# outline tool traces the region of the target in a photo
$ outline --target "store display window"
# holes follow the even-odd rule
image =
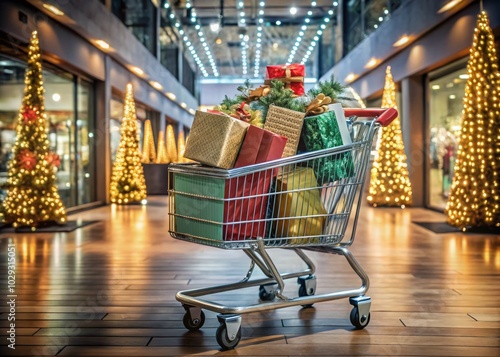
[[[466,63],[462,61],[458,64],[454,64],[452,71],[442,75],[443,70],[430,74],[429,89],[429,106],[428,159],[428,183],[427,193],[429,206],[443,211],[447,202],[454,173],[456,157],[458,148],[466,81],[468,77],[466,70]]]
[[[94,129],[94,96],[93,83],[54,67],[44,62],[43,78],[45,93],[45,107],[48,124],[48,134],[50,146],[50,150],[58,154],[62,163],[56,175],[58,190],[64,205],[68,208],[96,201],[95,184],[95,156],[92,141]],[[25,84],[24,82],[26,63],[18,59],[0,55],[0,182],[5,183],[9,172],[7,165],[12,153],[12,148],[16,139],[16,129],[18,114],[23,98]],[[6,192],[2,192],[1,200]]]

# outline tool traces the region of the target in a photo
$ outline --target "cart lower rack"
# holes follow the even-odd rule
[[[241,250],[250,258],[250,266],[246,275],[242,280],[235,283],[177,292],[176,298],[186,308],[183,323],[188,330],[198,330],[203,326],[205,319],[203,309],[217,312],[220,325],[216,332],[216,339],[222,349],[231,349],[237,346],[241,338],[241,314],[301,305],[308,306],[318,302],[347,298],[353,307],[350,316],[351,323],[360,330],[369,324],[371,299],[365,295],[369,287],[369,278],[348,249],[354,240],[362,193],[362,189],[368,169],[371,149],[376,131],[382,125],[388,125],[397,115],[396,109],[345,109],[346,116],[350,118],[349,125],[352,144],[306,153],[286,158],[230,170],[215,169],[194,164],[171,165],[169,169],[169,215],[170,233],[173,238],[224,249]],[[360,287],[342,291],[316,295],[315,266],[304,252],[308,250],[344,256],[361,281]],[[246,288],[258,285],[260,302],[249,306],[227,306],[203,299],[207,295]],[[280,247],[293,251],[306,264],[306,269],[296,272],[280,273],[266,250]],[[285,280],[297,278],[299,288],[297,297],[284,296]],[[256,266],[263,272],[265,278],[251,279]],[[370,120],[354,120],[356,117],[376,117]]]

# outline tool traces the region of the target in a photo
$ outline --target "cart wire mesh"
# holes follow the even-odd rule
[[[228,170],[207,167],[196,164],[177,164],[169,166],[169,232],[173,238],[225,249],[242,249],[255,248],[257,238],[268,248],[305,247],[342,245],[347,246],[353,243],[363,187],[368,167],[373,138],[380,125],[374,120],[355,120],[351,117],[348,123],[352,144],[302,154],[254,165]]]

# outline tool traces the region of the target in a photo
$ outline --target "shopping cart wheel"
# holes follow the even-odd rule
[[[183,318],[183,323],[186,328],[187,329],[191,331],[196,331],[200,329],[203,325],[205,321],[205,315],[201,308],[197,307],[193,307],[184,305],[186,312]]]
[[[271,301],[275,299],[276,297],[276,290],[277,284],[268,284],[264,285],[260,285],[259,290],[259,298],[263,301]]]
[[[222,350],[227,350],[234,349],[239,343],[241,339],[241,315],[218,315],[218,319],[220,324],[216,331],[216,339]]]
[[[299,277],[298,280],[299,288],[299,292],[298,290],[299,297],[310,296],[311,296],[315,295],[316,285],[316,278],[313,274],[309,276],[305,277]],[[314,306],[312,305],[314,304],[306,304],[301,306],[305,307],[305,308]]]
[[[370,316],[371,298],[364,296],[358,297],[351,297],[349,300],[350,304],[354,306],[350,314],[350,320],[353,326],[357,329],[363,329],[368,325],[370,320]]]
[[[352,325],[356,327],[356,329],[362,329],[367,326],[370,320],[370,312],[366,315],[361,315],[360,317],[359,310],[356,306],[351,311],[350,316],[350,320]]]

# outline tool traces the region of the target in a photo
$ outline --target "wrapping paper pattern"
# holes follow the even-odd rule
[[[296,154],[304,121],[305,113],[298,112],[292,110],[271,105],[268,112],[264,126],[264,129],[283,136],[287,138],[287,143],[282,157],[288,157]]]
[[[276,187],[277,191],[282,193],[277,194],[275,199],[273,217],[278,218],[287,218],[283,220],[280,219],[274,220],[272,236],[277,237],[304,237],[321,235],[325,224],[327,213],[321,200],[320,190],[317,186],[317,181],[314,172],[311,168],[302,168],[278,176]],[[301,243],[292,239],[289,243]],[[310,217],[315,215],[320,215],[317,217]]]
[[[307,151],[315,151],[323,149],[336,147],[344,145],[335,114],[332,110],[321,115],[305,118],[302,136],[302,140]],[[343,153],[337,155],[318,159],[310,161],[309,164],[314,170],[319,184],[336,181],[340,179],[353,176],[355,171],[352,158],[350,153]]]
[[[266,67],[266,79],[265,84],[269,84],[271,80],[279,80],[285,83],[285,88],[290,88],[297,96],[301,96],[305,94],[304,84],[305,70],[305,66],[300,64],[296,64],[284,65],[271,65]]]
[[[266,224],[265,220],[271,182],[276,176],[277,170],[269,169],[243,176],[227,179],[176,173],[174,177],[174,187],[175,195],[174,206],[175,213],[186,217],[177,216],[175,219],[176,231],[198,237],[218,240],[235,241],[263,237],[265,233]],[[285,146],[286,138],[252,126],[248,130],[245,140],[248,144],[247,151],[243,153],[245,164],[255,164],[280,158]],[[242,144],[242,151],[246,145]]]
[[[249,125],[248,123],[225,115],[220,115],[212,113],[197,111],[193,123],[185,148],[184,157],[208,165],[226,169],[232,169]]]

